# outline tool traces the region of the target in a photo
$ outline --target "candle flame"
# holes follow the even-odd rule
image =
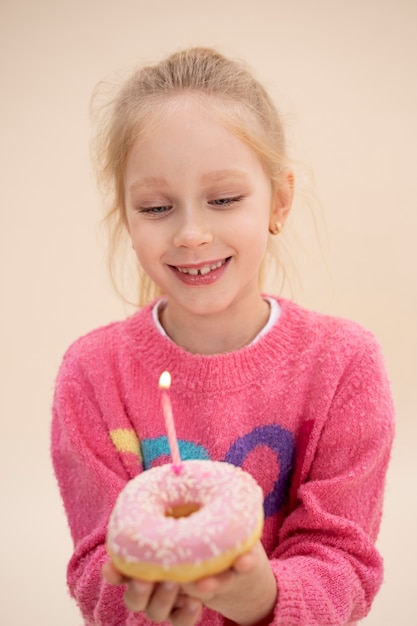
[[[171,385],[171,376],[169,372],[167,371],[163,371],[159,379],[159,387],[162,389],[169,389]]]

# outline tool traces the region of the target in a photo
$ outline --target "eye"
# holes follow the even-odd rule
[[[220,207],[227,207],[237,203],[243,199],[243,196],[235,196],[231,197],[220,198],[210,201],[209,204]]]
[[[137,212],[138,213],[156,217],[163,215],[169,212],[172,208],[171,206],[166,205],[162,205],[162,206],[140,207],[136,210]]]

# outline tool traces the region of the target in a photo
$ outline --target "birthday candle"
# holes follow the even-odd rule
[[[175,428],[171,403],[168,392],[171,384],[171,376],[168,371],[164,371],[161,375],[159,381],[159,386],[162,391],[161,401],[165,423],[174,469],[178,470],[181,465],[181,460]]]

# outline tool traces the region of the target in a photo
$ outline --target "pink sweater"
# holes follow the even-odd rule
[[[99,570],[107,558],[104,543],[108,519],[117,496],[127,481],[143,470],[168,461],[168,445],[160,406],[159,377],[165,368],[171,372],[173,383],[170,391],[182,458],[224,460],[245,467],[263,487],[266,521],[262,541],[271,563],[279,592],[273,626],[335,626],[354,623],[366,615],[383,579],[382,560],[374,545],[380,523],[385,476],[393,437],[393,406],[380,349],[371,334],[352,322],[306,311],[288,300],[280,300],[282,314],[273,328],[256,343],[233,353],[210,356],[190,354],[159,333],[152,319],[150,306],[123,321],[98,329],[75,342],[65,356],[57,379],[52,424],[52,458],[74,542],[74,552],[68,566],[68,585],[81,610],[86,625],[119,626],[146,626],[152,623],[143,615],[129,612],[123,605],[123,589],[104,583]],[[205,608],[200,625],[219,626],[227,623],[221,616]]]

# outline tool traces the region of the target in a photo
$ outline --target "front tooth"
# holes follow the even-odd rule
[[[180,272],[190,274],[195,276],[199,274],[201,275],[205,275],[209,273],[209,272],[218,268],[222,266],[223,263],[224,262],[220,261],[210,266],[206,266],[199,269],[191,268],[183,268],[179,267],[178,269]]]

